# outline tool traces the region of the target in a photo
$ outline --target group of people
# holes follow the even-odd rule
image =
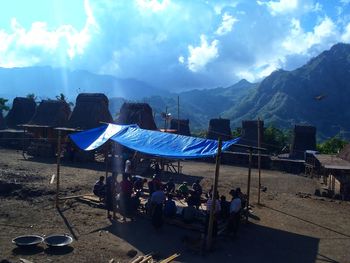
[[[214,221],[213,222],[213,236],[217,235],[218,229],[218,221],[221,220],[227,222],[225,231],[226,230],[227,234],[232,234],[230,235],[236,236],[239,226],[241,218],[242,211],[245,205],[246,196],[242,193],[240,187],[235,189],[231,189],[229,193],[231,197],[231,201],[226,201],[226,196],[222,195],[220,198],[218,193],[215,194],[215,198],[213,199],[213,194],[211,189],[208,194],[208,199],[206,205],[207,216],[206,217],[206,229],[207,229],[209,221],[210,214],[210,210],[214,199],[215,201],[215,208],[213,212]]]
[[[204,196],[208,199],[202,198],[203,190],[198,179],[190,188],[185,181],[177,187],[172,178],[165,184],[161,182],[159,174],[155,174],[150,181],[138,176],[132,176],[128,173],[123,173],[122,180],[119,184],[114,176],[109,176],[105,185],[103,176],[95,183],[93,191],[100,199],[105,201],[108,215],[110,218],[110,211],[113,211],[113,205],[117,206],[124,219],[128,216],[132,218],[139,207],[141,203],[140,197],[143,192],[146,182],[149,190],[149,198],[146,204],[146,211],[151,216],[153,226],[157,229],[161,227],[163,223],[163,217],[173,217],[177,215],[178,210],[174,198],[175,197],[186,202],[187,206],[182,209],[181,215],[184,222],[189,223],[193,222],[198,216],[203,214],[199,209],[203,203],[206,203],[205,215],[206,229],[208,225],[210,214],[210,209],[215,199],[214,220],[214,235],[216,235],[218,227],[218,221],[223,220],[227,222],[227,232],[235,236],[238,229],[241,216],[241,211],[245,204],[245,197],[239,188],[230,190],[231,200],[227,201],[225,196],[220,197],[217,192],[213,200],[213,188]]]
[[[107,212],[108,217],[111,217],[110,212],[114,211],[113,206],[122,214],[124,221],[128,217],[132,218],[140,205],[141,201],[140,202],[141,193],[145,180],[139,177],[133,177],[128,173],[123,173],[121,182],[118,183],[115,175],[109,176],[104,184],[104,176],[101,176],[95,184],[93,188],[93,193],[100,198],[100,200],[105,202],[106,206]]]

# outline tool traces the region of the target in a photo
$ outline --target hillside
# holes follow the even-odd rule
[[[159,114],[167,109],[177,119],[177,97],[180,96],[180,119],[190,119],[191,130],[207,130],[209,119],[221,117],[230,118],[232,127],[241,127],[241,120],[261,118],[267,125],[271,124],[280,128],[291,129],[294,124],[309,124],[317,127],[318,137],[322,139],[333,136],[340,133],[343,137],[350,138],[350,109],[348,105],[350,94],[350,44],[337,44],[327,51],[323,52],[303,66],[293,71],[287,71],[281,70],[274,72],[260,83],[253,83],[243,80],[229,87],[187,91],[179,93],[174,93],[151,86],[144,82],[133,79],[119,79],[112,76],[95,74],[85,71],[70,71],[62,68],[40,67],[16,68],[8,69],[0,68],[0,97],[11,99],[16,96],[24,96],[29,93],[34,93],[39,99],[53,98],[60,93],[64,93],[70,101],[74,101],[78,93],[85,92],[103,92],[110,98],[110,110],[115,118],[123,102],[130,101],[147,102],[152,106],[158,127],[164,127],[164,123]]]
[[[137,101],[148,102],[153,109],[158,127],[164,127],[164,121],[160,118],[160,113],[166,110],[175,118],[177,118],[177,98],[179,95],[180,101],[180,118],[185,119],[190,119],[191,130],[204,130],[208,128],[209,119],[221,116],[224,111],[238,103],[241,98],[247,95],[255,89],[257,85],[244,80],[241,81],[229,87],[225,88],[220,87],[220,88],[197,90],[192,90],[176,94],[172,94],[169,96],[150,96]],[[117,114],[123,101],[119,98],[110,98],[110,109],[113,115]]]
[[[233,126],[239,126],[240,122],[245,119],[254,119],[258,117],[262,118],[266,123],[270,123],[282,128],[291,128],[293,124],[302,123],[313,125],[317,127],[320,138],[332,136],[340,132],[350,131],[350,109],[348,105],[350,93],[350,45],[346,44],[337,44],[328,51],[325,51],[311,60],[303,66],[293,71],[276,71],[262,81],[255,91],[248,95],[237,105],[223,113],[224,116],[230,118]]]
[[[64,93],[72,102],[80,92],[101,92],[105,94],[109,97],[123,97],[129,99],[140,99],[147,96],[158,94],[158,95],[167,96],[169,92],[151,86],[144,82],[133,79],[122,79],[107,75],[101,75],[82,70],[72,71],[63,68],[41,67],[28,67],[24,68],[0,68],[0,97],[10,98],[11,99],[17,96],[25,96],[26,94],[33,93],[40,99],[49,98],[54,98],[57,94]]]

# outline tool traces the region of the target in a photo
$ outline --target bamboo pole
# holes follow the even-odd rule
[[[113,214],[113,219],[114,219],[118,218],[116,216],[116,172],[113,171],[113,164],[115,156],[115,149],[113,143],[111,142],[109,147],[111,154],[111,164],[112,188],[112,194],[113,200],[112,198]],[[108,170],[107,168],[106,171],[108,174]],[[108,157],[108,152],[107,155]],[[108,166],[106,167],[108,168]],[[108,158],[107,159],[108,161]]]
[[[164,130],[166,133],[167,129],[167,115],[168,115],[167,111],[168,109],[166,105],[166,107],[164,119]]]
[[[220,137],[219,136],[218,143],[218,147],[216,159],[216,166],[214,180],[214,184],[212,194],[212,203],[210,209],[210,214],[208,227],[207,240],[207,249],[210,250],[212,246],[212,235],[213,229],[214,215],[216,203],[216,199],[218,183],[219,172],[220,164],[222,141]]]
[[[177,106],[178,110],[177,114],[178,124],[177,131],[178,135],[180,131],[180,110],[179,106],[180,108],[179,104],[180,106],[179,97],[178,95],[177,102]],[[180,160],[178,160],[178,175],[180,172]]]
[[[260,148],[258,151],[258,204],[260,204],[261,184],[261,161]],[[258,118],[258,147],[261,148],[261,131],[260,118]]]
[[[251,175],[252,158],[252,149],[250,146],[249,151],[249,159],[248,170],[248,174],[247,191],[247,197],[246,210],[247,212],[246,217],[247,222],[248,220],[249,207],[250,191]]]
[[[60,166],[61,148],[61,132],[62,131],[58,130],[58,134],[57,151],[57,164],[56,187],[56,207],[59,208],[59,199],[60,181]]]

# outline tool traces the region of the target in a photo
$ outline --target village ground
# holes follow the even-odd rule
[[[165,224],[161,232],[156,232],[147,218],[139,217],[134,221],[123,222],[119,220],[115,222],[108,221],[104,210],[79,201],[71,200],[61,203],[61,210],[54,208],[54,198],[55,184],[50,184],[51,175],[56,173],[55,159],[24,159],[19,151],[0,149],[0,262],[19,262],[21,258],[37,262],[108,262],[112,259],[116,262],[130,262],[129,252],[132,248],[140,255],[153,252],[161,259],[175,253],[182,254],[176,261],[184,262],[350,262],[350,203],[312,196],[314,190],[320,186],[317,180],[275,171],[262,170],[262,185],[267,187],[267,191],[262,193],[262,206],[257,206],[257,171],[253,169],[251,201],[254,216],[250,220],[249,224],[242,225],[237,239],[218,238],[214,251],[200,255],[188,249],[188,244],[183,242],[183,237],[188,236],[195,239],[198,233]],[[76,195],[91,192],[91,187],[100,175],[104,175],[103,164],[73,164],[63,162],[61,169],[62,195]],[[47,235],[57,233],[68,233],[76,239],[68,249],[58,251],[47,249],[43,243],[35,251],[26,251],[18,248],[11,243],[12,238],[26,234],[36,234]],[[227,194],[231,187],[240,187],[246,192],[247,180],[247,168],[221,165],[219,187],[220,194]],[[215,169],[214,164],[198,162],[183,162],[183,174],[202,178],[203,189],[209,189]],[[196,178],[183,175],[179,180]]]

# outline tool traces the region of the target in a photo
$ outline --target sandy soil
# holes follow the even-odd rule
[[[107,219],[105,211],[98,207],[74,200],[62,201],[60,211],[54,207],[55,184],[50,184],[51,175],[56,173],[55,160],[39,159],[24,160],[20,153],[12,150],[0,149],[0,262],[18,262],[22,258],[36,262],[107,262],[113,258],[116,262],[130,262],[129,251],[136,250],[138,255],[154,252],[160,259],[175,253],[182,253],[179,262],[350,262],[350,202],[342,202],[313,196],[314,190],[320,186],[317,180],[275,171],[262,171],[262,185],[268,188],[261,196],[262,206],[257,206],[257,171],[253,169],[252,180],[251,200],[254,216],[249,223],[241,226],[238,238],[232,241],[224,238],[217,239],[214,251],[201,256],[191,251],[181,240],[185,235],[195,237],[197,233],[166,224],[159,233],[153,229],[148,219],[139,216],[135,221],[119,221],[113,222]],[[61,169],[62,196],[89,193],[93,184],[100,175],[104,175],[103,164],[74,165],[63,162]],[[67,233],[75,238],[71,247],[59,251],[51,250],[42,245],[35,250],[27,251],[15,247],[11,242],[12,238],[26,234],[48,234]],[[221,166],[219,188],[220,194],[227,194],[230,188],[241,187],[244,192],[247,186],[247,169],[233,166]],[[204,188],[209,190],[215,169],[214,164],[196,162],[183,162],[183,174],[178,180],[201,178]]]

